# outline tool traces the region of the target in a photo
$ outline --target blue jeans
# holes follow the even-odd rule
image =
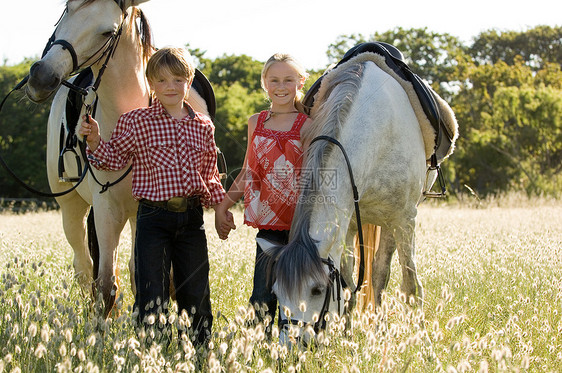
[[[272,284],[270,278],[268,278],[267,269],[269,256],[265,254],[259,245],[257,245],[255,263],[252,294],[249,301],[257,310],[256,315],[259,321],[262,321],[269,316],[271,324],[274,321],[277,307],[277,299],[271,288]],[[256,237],[264,238],[277,243],[284,245],[288,243],[288,239],[289,231],[280,231],[260,229]]]
[[[169,298],[170,280],[170,270],[173,265],[174,284],[179,316],[184,309],[192,320],[192,340],[194,344],[203,344],[210,335],[213,319],[211,310],[209,280],[209,267],[207,242],[203,224],[203,211],[201,206],[189,209],[185,212],[172,212],[159,207],[150,206],[140,202],[138,210],[134,258],[136,267],[135,278],[136,290],[135,307],[139,312],[139,322],[146,322],[145,317],[152,314],[166,313]]]

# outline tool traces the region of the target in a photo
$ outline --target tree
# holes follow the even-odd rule
[[[523,32],[509,31],[502,32],[493,29],[481,33],[475,40],[469,51],[475,62],[480,64],[491,63],[496,63],[501,61],[513,66],[520,55],[527,65],[536,71],[542,69],[545,64],[550,63],[562,64],[562,27],[538,26]]]
[[[48,191],[45,162],[47,121],[50,108],[50,102],[39,105],[34,104],[25,98],[21,92],[17,91],[7,100],[0,114],[0,154],[8,165],[22,180],[33,188]],[[26,76],[33,61],[28,59],[14,66],[0,66],[0,95],[1,100],[22,78]],[[0,197],[36,197],[21,186],[2,168],[0,168]]]
[[[465,75],[459,78],[464,82],[453,101],[453,107],[464,134],[458,141],[455,155],[451,158],[455,171],[457,186],[465,184],[483,194],[503,192],[515,189],[525,190],[529,194],[559,194],[562,186],[562,73],[559,65],[548,64],[536,73],[520,56],[515,58],[512,66],[501,60],[494,64],[477,65],[472,63],[462,69]]]
[[[358,34],[340,36],[336,42],[330,45],[327,54],[332,62],[337,62],[342,58],[346,51],[355,45],[362,42],[373,41],[385,42],[395,46],[402,52],[409,67],[422,78],[428,81],[435,89],[440,90],[439,84],[447,82],[456,67],[457,59],[466,54],[466,49],[460,42],[457,37],[428,31],[427,28],[409,29],[399,28],[382,33],[375,33],[368,37]]]

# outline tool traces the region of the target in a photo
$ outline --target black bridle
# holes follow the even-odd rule
[[[341,299],[341,288],[350,289],[340,272],[336,267],[332,259],[330,257],[320,259],[328,268],[328,281],[324,301],[317,320],[312,326],[313,329],[316,333],[321,330],[325,329],[327,321],[326,317],[330,310],[331,299],[337,301],[338,309],[338,315],[341,311],[340,307]],[[310,144],[320,140],[327,141],[337,146],[341,151],[345,160],[349,175],[352,189],[358,232],[358,236],[360,255],[359,271],[357,285],[353,291],[354,294],[358,293],[362,288],[364,281],[364,242],[359,204],[359,193],[354,178],[350,161],[342,144],[337,140],[329,136],[321,135],[313,139]],[[290,325],[301,325],[302,322],[298,320],[280,318],[279,324],[282,329]],[[343,310],[347,314],[347,308]]]
[[[84,104],[86,115],[91,116],[97,100],[97,91],[109,60],[113,57],[122,33],[123,26],[127,17],[127,13],[122,0],[114,0],[117,5],[122,11],[123,18],[119,27],[98,50],[94,53],[83,63],[79,65],[76,51],[72,44],[65,40],[61,39],[56,39],[56,29],[48,41],[42,53],[42,59],[54,45],[61,45],[63,50],[67,50],[70,54],[72,59],[73,65],[72,72],[68,75],[72,76],[76,74],[81,70],[97,63],[105,56],[105,60],[93,85],[84,89],[66,80],[62,79],[60,84],[79,94],[84,98],[91,92],[95,95],[95,99],[89,104]],[[40,191],[30,186],[21,179],[15,173],[7,164],[0,154],[0,165],[21,185],[27,190],[42,197],[59,197],[68,194],[77,188],[85,178],[89,171],[93,178],[102,188],[101,193],[105,192],[108,188],[122,181],[131,172],[131,167],[120,177],[116,181],[103,184],[98,180],[92,171],[85,151],[86,141],[80,141],[80,150],[84,160],[85,166],[80,176],[75,185],[64,191],[56,193],[52,193]],[[23,88],[30,78],[28,74],[6,95],[0,104],[0,113],[8,97],[14,92]],[[56,28],[64,16],[68,12],[67,7],[55,25]],[[97,54],[101,55],[96,59],[89,63]]]
[[[63,39],[56,39],[56,29],[48,41],[42,53],[42,59],[54,45],[61,45],[62,49],[68,51],[71,56],[73,64],[72,72],[68,75],[72,76],[76,74],[81,70],[85,68],[97,64],[105,55],[105,61],[100,69],[96,80],[92,86],[87,88],[78,87],[67,80],[62,80],[61,84],[82,95],[87,96],[90,90],[96,91],[101,83],[101,79],[109,61],[113,57],[122,33],[123,26],[127,17],[127,13],[123,6],[123,2],[119,0],[114,0],[117,6],[121,9],[123,18],[119,27],[107,40],[103,45],[79,66],[77,54],[71,43]],[[56,28],[66,13],[68,13],[68,9],[65,9],[61,17],[55,26]],[[102,52],[98,58],[89,63],[96,55],[100,54]]]

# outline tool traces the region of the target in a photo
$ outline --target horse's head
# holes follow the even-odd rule
[[[148,0],[68,0],[65,11],[45,49],[41,60],[32,65],[26,90],[27,95],[32,101],[42,102],[49,98],[58,88],[63,80],[74,72],[97,62],[107,53],[111,52],[111,46],[115,45],[128,8]]]
[[[294,337],[307,339],[311,336],[302,329],[310,326],[316,333],[326,327],[326,318],[333,312],[340,314],[344,311],[344,290],[345,284],[342,280],[339,270],[340,258],[324,258],[319,255],[316,241],[311,238],[305,227],[304,234],[296,234],[287,245],[275,249],[272,256],[273,266],[272,276],[274,283],[272,288],[278,299],[280,311],[280,323],[283,327],[280,332],[280,340],[286,342]]]

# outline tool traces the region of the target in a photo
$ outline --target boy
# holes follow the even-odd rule
[[[213,207],[224,199],[225,192],[221,184],[216,164],[216,146],[214,140],[214,125],[208,117],[193,110],[186,101],[195,71],[183,48],[164,48],[157,51],[148,61],[146,75],[154,97],[151,107],[136,109],[121,116],[108,142],[101,139],[97,122],[91,118],[85,118],[78,132],[86,138],[91,163],[98,169],[117,170],[124,168],[131,159],[133,169],[132,194],[139,202],[134,256],[136,293],[135,304],[141,322],[146,322],[146,316],[163,312],[169,298],[169,275],[172,264],[177,303],[179,312],[185,311],[192,318],[193,343],[202,345],[210,335],[212,320],[208,274],[209,270],[207,244],[203,223],[202,205]]]

